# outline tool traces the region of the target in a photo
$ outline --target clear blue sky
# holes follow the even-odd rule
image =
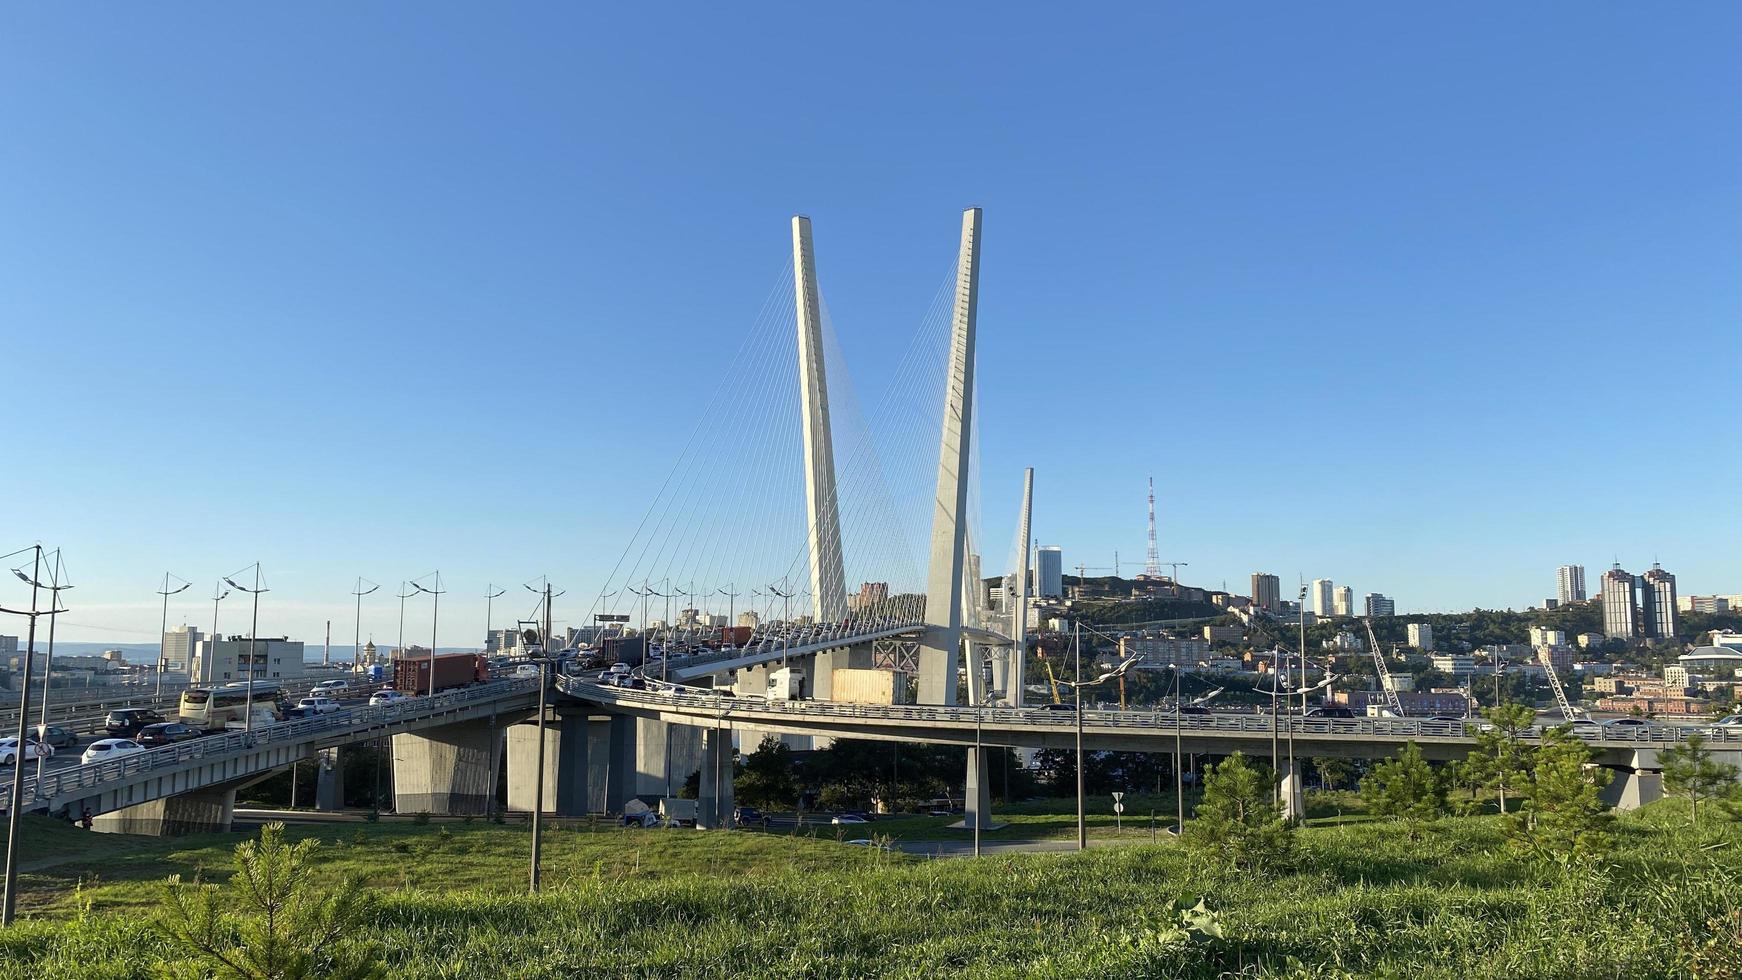
[[[980,370],[987,540],[1007,541],[1022,466],[1038,467],[1037,537],[1094,566],[1142,559],[1144,477],[1159,480],[1163,557],[1190,560],[1187,580],[1238,588],[1255,568],[1395,594],[1403,610],[1527,605],[1550,593],[1558,563],[1666,565],[1687,592],[1742,592],[1736,502],[1742,176],[1740,8],[1577,3],[1156,5],[1099,13],[1048,5],[881,5],[849,14],[826,5],[318,4],[12,5],[0,26],[0,342],[11,406],[1,419],[8,473],[0,551],[38,539],[66,547],[78,587],[66,637],[149,642],[157,629],[156,582],[166,567],[201,584],[259,558],[272,586],[261,629],[315,639],[325,617],[349,640],[349,583],[445,571],[442,643],[476,643],[485,581],[517,583],[545,572],[583,593],[596,589],[697,411],[695,399],[646,397],[651,367],[671,391],[710,390],[784,262],[790,213],[816,219],[832,313],[862,380],[894,356],[878,325],[913,323],[949,263],[960,207],[987,208]],[[371,604],[364,631],[389,635],[395,609]],[[208,618],[210,603],[175,604],[171,620]],[[515,478],[532,459],[548,462],[548,481]],[[575,381],[563,398],[535,386]]]

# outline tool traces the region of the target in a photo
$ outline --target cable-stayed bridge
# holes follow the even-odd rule
[[[541,693],[535,680],[502,679],[451,693],[204,739],[108,762],[62,770],[25,783],[21,805],[76,816],[86,810],[119,830],[173,832],[226,827],[237,789],[295,761],[318,757],[328,800],[342,770],[344,745],[391,737],[394,802],[400,812],[485,813],[492,805],[505,747],[510,808],[530,809],[539,797],[558,815],[621,811],[632,798],[674,794],[691,773],[701,773],[702,812],[713,826],[730,825],[733,751],[739,737],[765,732],[801,737],[894,738],[968,745],[964,825],[985,825],[990,809],[984,745],[1054,746],[1070,716],[1023,707],[1023,623],[986,605],[980,554],[975,377],[983,214],[976,207],[963,213],[956,259],[921,322],[901,354],[885,372],[891,384],[868,415],[861,411],[820,289],[811,221],[792,219],[792,258],[592,605],[594,620],[638,628],[642,677],[661,680],[652,691],[605,686],[598,677],[564,677]],[[1166,715],[1092,710],[1081,720],[1090,746],[1158,751],[1190,741],[1195,751],[1231,753],[1293,730],[1317,754],[1382,756],[1417,738],[1441,756],[1467,753],[1475,740],[1462,723]],[[1646,802],[1655,790],[1659,731],[1595,739],[1622,802]],[[832,672],[863,666],[912,673],[917,703],[887,708],[832,703]],[[1016,611],[1027,607],[1032,474],[1028,470],[1007,583]],[[758,697],[776,666],[804,668],[804,698],[782,702]]]

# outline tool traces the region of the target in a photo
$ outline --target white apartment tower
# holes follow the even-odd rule
[[[1311,591],[1309,597],[1313,613],[1321,617],[1328,617],[1334,615],[1334,586],[1331,579],[1315,579],[1312,583]]]
[[[1636,577],[1624,570],[1617,563],[1601,577],[1601,596],[1604,614],[1604,629],[1607,636],[1632,641],[1640,636],[1639,614]]]
[[[1585,582],[1585,571],[1583,565],[1561,565],[1557,571],[1557,596],[1560,604],[1564,605],[1574,602],[1584,602],[1588,599]]]
[[[1335,616],[1346,617],[1355,615],[1352,587],[1346,586],[1338,586],[1334,589],[1333,598],[1333,608]]]

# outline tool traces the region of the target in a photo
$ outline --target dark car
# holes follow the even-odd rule
[[[29,741],[45,741],[55,749],[63,749],[75,746],[79,740],[79,736],[70,729],[60,726],[47,726],[46,730],[33,728],[26,734]],[[41,736],[46,733],[46,739]]]
[[[1342,706],[1326,706],[1310,709],[1306,714],[1306,718],[1333,718],[1350,719],[1358,717],[1350,708]]]
[[[200,737],[202,732],[195,727],[176,722],[149,724],[140,730],[135,740],[148,747],[157,747]]]
[[[1179,708],[1179,713],[1185,715],[1208,715],[1212,713],[1209,708],[1199,705],[1195,705],[1187,704]]]
[[[155,710],[142,708],[113,709],[106,718],[105,729],[109,735],[119,737],[131,737],[147,726],[166,722],[165,718]]]
[[[760,823],[763,819],[763,813],[754,807],[737,807],[734,813],[735,823],[742,825]]]
[[[1043,703],[1032,710],[1074,712],[1076,709],[1075,703]]]

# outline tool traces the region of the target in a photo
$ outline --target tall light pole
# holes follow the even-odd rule
[[[222,589],[222,581],[215,584],[212,600],[214,604],[214,612],[211,639],[214,652],[219,639],[218,631],[219,617],[219,603],[230,594],[230,590]],[[200,680],[210,682],[210,663],[211,657],[209,654],[202,659],[202,671],[206,676]],[[190,682],[194,679],[190,675]]]
[[[46,744],[55,639],[57,619],[50,617],[48,645],[44,671],[42,703],[40,713],[38,738],[39,745]],[[73,587],[62,583],[63,572],[61,550],[57,547],[49,588],[51,595],[51,609],[59,610],[59,592]],[[44,773],[45,757],[39,752],[37,759],[37,778],[39,783]],[[21,748],[16,764],[22,765],[23,752]]]
[[[362,653],[360,641],[361,598],[377,590],[379,585],[359,576],[351,593],[355,598],[356,607],[355,612],[353,654],[353,675],[359,674],[362,669]],[[368,587],[364,587],[366,582]]]
[[[161,698],[163,675],[166,669],[165,644],[164,640],[167,628],[167,601],[170,596],[180,593],[191,587],[192,583],[166,571],[164,575],[164,584],[162,589],[158,590],[158,594],[163,597],[160,627],[160,648],[156,676],[155,697]],[[171,579],[181,581],[183,585],[172,589],[170,585]],[[50,661],[52,665],[52,642],[53,623],[51,619]],[[46,680],[44,698],[46,705],[47,695]]]
[[[261,585],[261,564],[257,562],[252,565],[254,588],[239,585],[232,576],[225,577],[223,581],[234,589],[251,594],[253,598],[253,606],[249,645],[249,659],[245,707],[244,732],[251,733],[252,727],[252,706],[255,683],[259,595],[269,590]],[[247,570],[246,566],[233,575]]]
[[[432,698],[435,694],[436,674],[436,653],[437,631],[439,620],[439,596],[445,591],[441,587],[441,578],[438,570],[423,578],[433,578],[432,586],[425,586],[418,580],[411,580],[410,585],[418,591],[432,595],[433,600],[432,613],[432,642],[429,658],[430,673],[428,693]]]
[[[0,607],[0,612],[29,616],[28,634],[21,690],[17,744],[21,757],[27,741],[30,706],[30,684],[34,658],[34,643],[37,617],[45,615],[54,616],[63,610],[55,608],[46,611],[38,610],[38,592],[46,587],[39,582],[43,556],[43,547],[39,544],[12,554],[16,555],[27,549],[34,552],[32,571],[28,575],[20,568],[13,568],[13,574],[31,586],[31,608],[27,611]],[[10,926],[15,918],[18,838],[21,823],[23,764],[15,764],[12,779],[3,892],[0,896],[0,926]]]
[[[489,645],[493,632],[493,621],[492,617],[493,607],[493,600],[505,594],[506,590],[495,590],[493,583],[487,585],[486,594],[487,605],[486,616],[486,652],[489,652]]]
[[[545,768],[545,742],[546,738],[545,721],[548,682],[547,669],[549,662],[547,658],[538,662],[539,674],[539,692],[537,720],[538,743],[536,752],[534,805],[531,818],[531,850],[530,891],[536,894],[540,889],[540,874],[542,835],[542,815],[544,803]]]
[[[742,594],[731,590],[735,588],[735,583],[728,583],[727,589],[718,590],[719,594],[727,596],[729,600],[729,605],[727,630],[729,631],[726,635],[736,636],[735,599]]]
[[[549,658],[552,653],[551,647],[553,624],[551,608],[551,599],[565,595],[567,590],[554,590],[545,576],[542,588],[536,588],[529,583],[523,583],[523,587],[539,597],[542,610],[542,645],[545,657]]]
[[[408,583],[402,579],[401,591],[397,596],[400,601],[400,606],[398,636],[395,652],[400,659],[405,659],[404,632],[405,610],[405,600],[415,594],[415,591],[407,591]]]

